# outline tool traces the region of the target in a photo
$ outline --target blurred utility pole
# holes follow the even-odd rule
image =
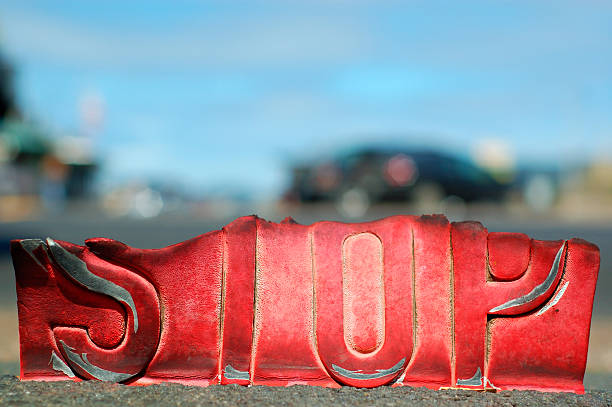
[[[13,83],[14,71],[11,65],[0,55],[0,120],[4,118],[10,112],[15,110],[14,102]]]

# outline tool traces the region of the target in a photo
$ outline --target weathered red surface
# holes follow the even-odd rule
[[[443,216],[396,216],[369,223],[349,224],[322,221],[306,227],[289,219],[277,225],[253,216],[240,218],[224,228],[166,248],[153,250],[134,249],[111,239],[89,239],[84,246],[52,240],[13,240],[11,248],[17,281],[22,380],[96,379],[137,385],[169,381],[200,385],[217,384],[307,385],[372,387],[381,385],[443,387],[479,389],[525,389],[584,392],[582,381],[585,369],[592,305],[599,265],[599,248],[582,240],[536,241],[522,234],[490,233],[478,222],[449,223]]]

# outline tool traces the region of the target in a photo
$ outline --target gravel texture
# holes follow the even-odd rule
[[[239,405],[276,406],[305,406],[309,405],[336,406],[342,405],[367,406],[485,406],[612,406],[612,397],[609,392],[599,391],[588,391],[583,395],[564,393],[543,393],[532,391],[511,391],[495,393],[485,393],[470,391],[435,391],[422,388],[398,388],[382,387],[374,389],[358,389],[347,387],[339,389],[330,389],[308,386],[276,387],[255,386],[251,387],[242,387],[237,385],[201,387],[193,387],[174,384],[153,385],[144,387],[127,386],[97,382],[21,382],[13,376],[4,375],[0,379],[0,406],[85,406],[89,407],[113,405],[132,406],[163,406],[167,405],[188,406],[216,406]]]

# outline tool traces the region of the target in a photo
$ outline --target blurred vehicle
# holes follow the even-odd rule
[[[561,182],[563,178],[562,174],[557,168],[540,166],[524,166],[517,170],[514,177],[513,187],[524,204],[532,211],[541,212],[549,209],[559,200],[561,191]]]
[[[346,154],[340,154],[331,160],[303,165],[294,167],[292,183],[286,194],[287,199],[302,202],[329,201],[336,202],[340,210],[350,215],[363,213],[371,203],[389,201],[408,201],[428,203],[438,203],[446,197],[452,197],[466,202],[484,200],[501,201],[511,186],[495,180],[489,173],[466,160],[444,153],[425,150],[415,150],[371,147],[355,150]]]

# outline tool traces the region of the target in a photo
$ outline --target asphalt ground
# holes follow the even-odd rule
[[[500,216],[494,211],[464,214],[465,219],[478,219],[491,231],[523,232],[537,239],[564,239],[579,237],[597,244],[601,251],[601,263],[595,302],[585,385],[587,391],[585,395],[526,392],[481,393],[470,391],[432,391],[420,388],[395,388],[385,387],[369,390],[346,388],[336,390],[305,386],[294,386],[289,388],[222,386],[201,388],[170,384],[136,387],[89,382],[74,383],[70,382],[21,382],[15,377],[19,374],[16,305],[14,274],[8,251],[8,242],[14,238],[51,237],[80,244],[86,238],[99,236],[113,238],[135,247],[150,248],[164,247],[221,227],[241,214],[235,213],[224,217],[192,218],[185,216],[167,216],[152,220],[110,219],[89,212],[86,216],[53,216],[41,220],[0,224],[0,376],[0,405],[104,405],[111,404],[134,405],[228,405],[232,404],[261,405],[336,405],[340,404],[363,405],[485,405],[489,406],[532,405],[567,405],[612,406],[612,254],[612,222],[569,223],[559,218],[510,216]],[[299,223],[308,224],[318,220],[342,220],[334,212],[325,207],[296,210],[277,210],[261,216],[272,221],[279,221],[291,213]],[[367,220],[406,212],[396,208],[381,208],[368,214]]]
[[[133,387],[97,382],[38,382],[20,383],[15,377],[5,376],[0,379],[0,405],[7,406],[39,405],[52,406],[101,406],[114,405],[137,406],[164,406],[168,405],[197,406],[203,405],[210,406],[244,405],[249,406],[305,406],[309,405],[336,406],[342,405],[363,406],[515,406],[612,406],[612,397],[609,392],[597,391],[590,391],[582,395],[566,393],[540,393],[532,391],[513,391],[494,393],[452,390],[448,391],[435,391],[422,388],[401,388],[381,387],[373,389],[358,389],[346,387],[338,389],[330,389],[308,386],[276,387],[255,386],[251,387],[242,387],[237,385],[221,386],[210,386],[206,388],[191,387],[174,384],[153,385],[145,387]]]

